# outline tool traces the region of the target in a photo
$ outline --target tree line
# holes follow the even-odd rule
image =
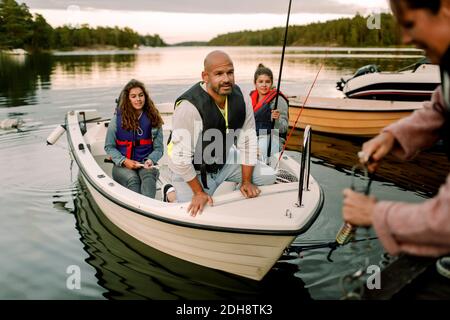
[[[313,23],[306,25],[297,25],[289,26],[288,34],[287,45],[292,46],[340,46],[363,47],[375,46],[380,47],[401,45],[401,35],[391,14],[384,13],[379,16],[379,28],[368,29],[367,20],[370,16],[364,17],[357,13],[353,18],[342,18],[321,23]],[[208,44],[212,46],[281,46],[284,38],[284,27],[275,28],[255,31],[248,31],[248,30],[220,35],[210,40]]]
[[[132,48],[137,45],[154,46],[166,46],[166,44],[157,34],[153,35],[140,35],[130,28],[106,27],[91,28],[88,24],[77,27],[67,25],[55,28],[48,24],[43,15],[37,14],[33,17],[25,3],[19,4],[14,0],[0,0],[0,48],[6,49],[21,48],[32,51],[49,50],[53,49],[68,50],[78,47],[92,47],[111,46],[123,48]]]

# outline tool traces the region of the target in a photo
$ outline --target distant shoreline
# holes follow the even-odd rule
[[[79,54],[83,55],[98,54],[131,54],[139,52],[141,50],[148,50],[162,48],[192,48],[196,47],[215,48],[241,48],[250,47],[254,48],[258,47],[263,48],[270,48],[274,50],[281,50],[281,46],[221,46],[199,45],[170,45],[163,47],[140,46],[135,48],[126,48],[107,45],[100,46],[80,47],[75,47],[63,50],[59,49],[36,51],[27,51],[19,49],[7,50],[0,50],[0,53],[13,56],[24,56],[30,54],[50,54],[59,56]],[[287,46],[287,54],[308,54],[312,53],[327,54],[339,54],[374,53],[379,52],[390,53],[401,52],[405,53],[423,55],[423,50],[411,47],[399,46],[371,47],[352,47],[344,46],[340,47],[314,46]]]

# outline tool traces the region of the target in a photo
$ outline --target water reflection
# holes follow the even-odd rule
[[[176,47],[172,48],[148,48],[137,51],[121,52],[58,52],[53,55],[47,54],[19,56],[0,55],[0,107],[11,107],[42,104],[40,105],[54,104],[66,95],[73,96],[87,95],[76,90],[87,89],[91,90],[86,98],[90,100],[110,94],[106,89],[116,91],[131,78],[137,78],[149,84],[168,86],[172,84],[187,86],[198,80],[204,55],[215,48],[209,47]],[[287,50],[283,75],[282,91],[291,95],[301,95],[308,89],[318,70],[320,65],[325,64],[312,95],[319,96],[339,97],[343,94],[335,89],[335,84],[340,78],[351,75],[360,67],[367,64],[377,64],[383,71],[394,71],[411,64],[417,60],[418,54],[400,54],[396,52],[365,52],[365,54],[351,54],[343,52],[338,54],[330,48],[330,52],[317,51],[307,48],[294,48]],[[251,47],[226,47],[221,49],[229,52],[235,64],[237,81],[245,91],[253,87],[253,74],[258,63],[262,62],[274,70],[278,69],[280,61],[279,48]],[[70,90],[69,94],[60,90]],[[103,90],[94,91],[98,88]]]
[[[101,55],[61,55],[55,56],[56,67],[61,69],[62,72],[73,74],[86,73],[90,73],[100,71],[105,71],[116,68],[121,69],[132,68],[136,60],[136,56],[133,52],[129,54]]]
[[[286,263],[279,263],[259,282],[197,265],[165,254],[149,247],[131,237],[119,229],[108,220],[96,205],[83,183],[79,180],[79,192],[74,200],[76,224],[86,251],[90,255],[86,262],[96,269],[96,276],[100,285],[107,290],[103,295],[109,299],[188,299],[192,300],[201,299],[220,299],[235,300],[265,298],[280,298],[302,300],[310,299],[309,293],[304,287],[303,281],[292,274],[298,271],[297,265]],[[55,206],[61,207],[60,202],[56,201]]]
[[[33,105],[37,103],[36,94],[36,90],[49,88],[53,64],[53,59],[51,55],[37,55],[15,56],[0,54],[0,107],[12,107],[24,105]]]
[[[82,83],[93,86],[100,81],[105,74],[111,75],[118,70],[125,69],[132,69],[136,61],[136,54],[98,55],[63,55],[39,54],[20,56],[13,56],[4,54],[0,54],[0,107],[15,107],[20,106],[35,105],[40,103],[39,98],[41,98],[37,91],[41,90],[58,89],[65,86],[74,88],[73,82]],[[88,75],[92,83],[86,83],[86,79],[82,77]],[[67,75],[72,78],[71,81],[67,81]]]

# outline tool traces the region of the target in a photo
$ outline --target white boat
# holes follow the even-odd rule
[[[342,79],[337,83],[337,89],[342,91],[349,98],[384,100],[409,101],[425,101],[430,100],[432,92],[440,83],[440,75],[439,66],[427,63],[422,60],[410,66],[396,72],[381,72],[376,65],[368,65],[358,69],[352,77],[346,80]]]
[[[235,184],[230,182],[223,183],[213,196],[215,206],[207,206],[201,215],[192,218],[186,210],[189,203],[166,203],[161,201],[161,187],[167,182],[168,170],[164,156],[159,163],[160,177],[156,199],[149,198],[129,190],[115,182],[111,176],[112,164],[104,161],[106,156],[103,148],[109,120],[101,119],[94,110],[69,111],[66,116],[65,127],[72,157],[79,167],[80,175],[98,206],[109,220],[128,234],[149,246],[163,252],[194,263],[260,281],[272,267],[295,238],[307,230],[318,215],[323,205],[323,194],[319,184],[309,173],[309,151],[303,159],[302,165],[287,155],[283,156],[277,167],[277,181],[274,185],[261,187],[261,196],[251,199],[245,199]],[[48,139],[52,143],[62,134],[63,130],[57,128]],[[305,140],[306,146],[305,150],[309,150],[310,138]]]
[[[20,48],[18,48],[14,49],[6,50],[2,51],[2,52],[9,55],[16,55],[23,56],[21,55],[26,55],[29,53],[25,50]]]
[[[363,137],[371,137],[380,133],[383,128],[400,119],[423,107],[423,103],[415,101],[395,101],[355,99],[341,98],[311,97],[305,97],[300,96],[289,98],[289,125],[301,129],[311,125],[313,131],[327,134],[340,135]]]

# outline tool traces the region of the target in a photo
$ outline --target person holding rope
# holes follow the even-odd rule
[[[411,159],[421,150],[428,148],[440,139],[444,139],[449,157],[450,156],[450,9],[450,0],[390,0],[390,6],[401,28],[404,44],[414,44],[419,48],[423,48],[431,62],[440,65],[442,85],[435,90],[430,101],[424,103],[424,107],[405,118],[383,129],[379,135],[363,144],[362,150],[359,154],[360,161],[368,166],[370,172],[375,171],[384,157],[390,153],[402,159]],[[440,256],[450,253],[450,174],[436,196],[421,203],[408,203],[388,201],[377,201],[374,197],[366,196],[348,189],[344,189],[343,219],[354,226],[373,226],[384,248],[392,255],[403,253],[422,256]],[[438,269],[446,269],[450,276],[450,257],[438,260]]]
[[[258,138],[258,153],[262,162],[268,153],[269,133],[272,131],[272,139],[271,155],[280,151],[285,142],[288,129],[288,100],[280,91],[277,105],[275,109],[277,89],[273,87],[273,72],[262,64],[259,64],[254,74],[254,80],[255,90],[251,91],[250,94],[255,118],[256,130]],[[272,130],[272,121],[274,121],[274,130]]]

